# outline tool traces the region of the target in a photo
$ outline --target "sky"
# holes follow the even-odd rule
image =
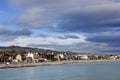
[[[41,48],[54,50],[63,51],[70,51],[82,53],[120,53],[120,0],[1,0],[0,3],[0,46],[9,46],[14,45],[18,46],[31,47]]]

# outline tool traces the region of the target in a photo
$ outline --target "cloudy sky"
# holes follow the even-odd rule
[[[13,45],[20,46],[35,47],[49,49],[55,50],[70,51],[88,53],[120,53],[120,0],[1,0],[0,3],[0,46],[8,46]]]

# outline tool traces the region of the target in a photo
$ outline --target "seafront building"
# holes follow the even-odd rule
[[[18,54],[16,56],[15,62],[22,62],[22,55]]]
[[[45,53],[41,52],[37,51],[39,52],[27,52],[23,53],[15,52],[8,53],[10,52],[1,52],[0,55],[0,62],[3,63],[7,62],[14,63],[21,63],[19,62],[26,63],[36,63],[50,61],[60,61],[71,60],[69,61],[74,60],[111,60],[120,59],[120,55],[118,54],[119,55],[115,54],[114,55],[106,54],[83,54],[79,53],[75,54],[63,52],[57,52],[59,53],[51,52],[47,52]]]

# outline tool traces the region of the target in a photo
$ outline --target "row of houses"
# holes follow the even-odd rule
[[[103,54],[105,55],[91,54],[70,54],[62,53],[54,54],[53,52],[44,54],[43,53],[35,52],[29,52],[23,55],[24,54],[18,54],[14,57],[16,58],[14,58],[11,56],[8,57],[7,62],[16,62],[14,63],[18,62],[22,62],[31,63],[31,62],[36,63],[46,61],[55,61],[70,60],[97,60],[108,59],[106,60],[111,59],[120,59],[120,55],[107,55]]]
[[[55,61],[59,60],[57,61],[64,60],[64,55],[63,54],[59,54],[49,53],[44,54],[36,52],[29,52],[25,54],[24,53],[24,58],[23,55],[19,54],[16,55],[14,60],[11,55],[10,57],[9,55],[8,60],[10,62],[28,62],[26,63],[34,62],[34,63],[46,61]]]
[[[34,63],[38,62],[49,61],[56,61],[69,60],[88,60],[88,55],[82,55],[74,54],[74,55],[63,53],[53,54],[55,53],[50,53],[42,54],[41,52],[41,54],[37,52],[29,52],[25,54],[23,58],[23,55],[19,54],[16,55],[14,59],[13,58],[12,56],[9,56],[8,59],[9,62],[28,62],[26,63],[34,62]]]

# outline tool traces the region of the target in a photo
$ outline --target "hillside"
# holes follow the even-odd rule
[[[8,47],[0,47],[0,51],[5,51],[5,52],[17,52],[17,53],[26,53],[26,52],[52,53],[52,52],[54,53],[57,54],[57,53],[61,53],[62,52],[63,53],[63,51],[55,51],[55,50],[49,50],[49,49],[41,49],[42,48],[20,47],[20,46],[8,46]],[[66,53],[72,54],[74,52],[66,51]],[[65,52],[65,51],[64,51]]]

